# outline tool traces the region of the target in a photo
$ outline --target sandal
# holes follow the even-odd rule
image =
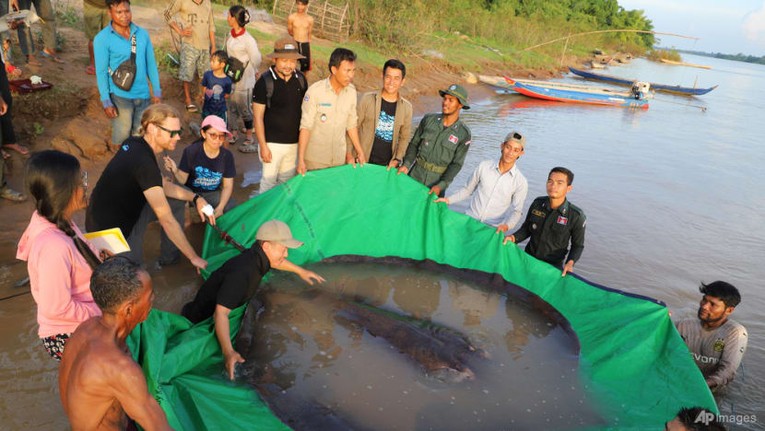
[[[199,112],[198,108],[195,104],[191,103],[193,104],[187,104],[186,106],[186,110],[189,112],[194,113]]]
[[[248,143],[244,142],[242,146],[238,147],[238,150],[243,153],[257,153],[258,149],[258,146],[251,142],[251,141]]]
[[[64,61],[54,53],[50,53],[45,50],[41,50],[40,53],[43,57],[57,63],[64,63]]]
[[[8,187],[3,187],[0,191],[0,198],[8,200],[15,202],[22,202],[28,199],[24,195]]]
[[[24,156],[28,155],[29,153],[29,149],[23,145],[15,143],[11,144],[7,144],[3,145],[4,150],[5,149],[9,149],[15,151]]]

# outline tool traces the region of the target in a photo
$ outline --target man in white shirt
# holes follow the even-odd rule
[[[497,232],[505,232],[516,225],[520,220],[528,189],[527,181],[516,165],[516,161],[525,152],[525,138],[518,131],[513,131],[506,136],[501,146],[501,155],[499,160],[486,160],[480,163],[464,187],[458,190],[453,194],[444,198],[439,198],[434,202],[444,202],[448,204],[459,202],[471,196],[470,206],[466,214],[480,221],[497,228]]]

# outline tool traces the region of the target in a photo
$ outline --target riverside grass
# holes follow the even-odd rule
[[[430,2],[395,0],[374,1],[360,0],[350,6],[352,33],[349,40],[327,42],[316,38],[312,44],[312,56],[321,67],[335,47],[342,46],[353,50],[358,56],[357,67],[369,66],[378,68],[389,58],[398,58],[414,68],[419,64],[442,66],[454,72],[473,71],[487,67],[499,70],[527,69],[557,71],[563,54],[567,61],[588,56],[595,47],[609,51],[626,51],[638,55],[643,54],[653,43],[653,36],[615,33],[589,36],[585,38],[572,37],[567,45],[563,41],[524,52],[524,48],[557,38],[593,30],[612,28],[633,28],[651,30],[653,25],[638,11],[619,11],[615,0],[585,2],[585,8],[580,4],[568,11],[562,2],[521,7],[511,0],[434,0]],[[217,39],[216,46],[221,47],[229,28],[224,16],[231,2],[216,0],[213,4]],[[257,41],[262,54],[270,53],[274,41],[283,35],[265,33],[248,26],[248,30]],[[270,13],[273,3],[267,0],[259,3],[244,1],[238,2],[252,9],[261,8]],[[134,0],[133,4],[160,9],[153,1]]]

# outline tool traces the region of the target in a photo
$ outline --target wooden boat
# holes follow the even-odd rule
[[[478,75],[478,81],[493,87],[497,94],[512,94],[517,93],[507,82],[503,76]],[[545,81],[526,80],[520,79],[516,79],[517,82],[529,83],[531,84],[538,83],[542,83]]]
[[[667,59],[661,58],[660,60],[661,62],[666,64],[683,66],[700,68],[705,69],[711,69],[711,66],[682,62],[675,61]]]
[[[649,83],[636,83],[631,91],[622,91],[601,87],[593,87],[574,84],[557,83],[538,81],[533,82],[516,80],[505,77],[508,86],[517,92],[526,96],[544,100],[549,100],[561,102],[602,105],[644,109],[648,108],[648,98],[650,98]]]
[[[650,83],[650,87],[652,90],[687,96],[697,96],[706,94],[715,89],[718,85],[708,88],[698,88],[684,87],[677,85],[674,86],[654,83]],[[627,86],[631,86],[638,80],[626,79],[587,71],[569,67],[570,72],[583,78],[593,80]]]

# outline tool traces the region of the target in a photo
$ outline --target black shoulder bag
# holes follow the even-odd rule
[[[117,87],[125,91],[129,91],[133,84],[136,74],[136,36],[134,33],[131,39],[131,55],[129,59],[123,62],[112,72],[111,76],[114,83]]]

